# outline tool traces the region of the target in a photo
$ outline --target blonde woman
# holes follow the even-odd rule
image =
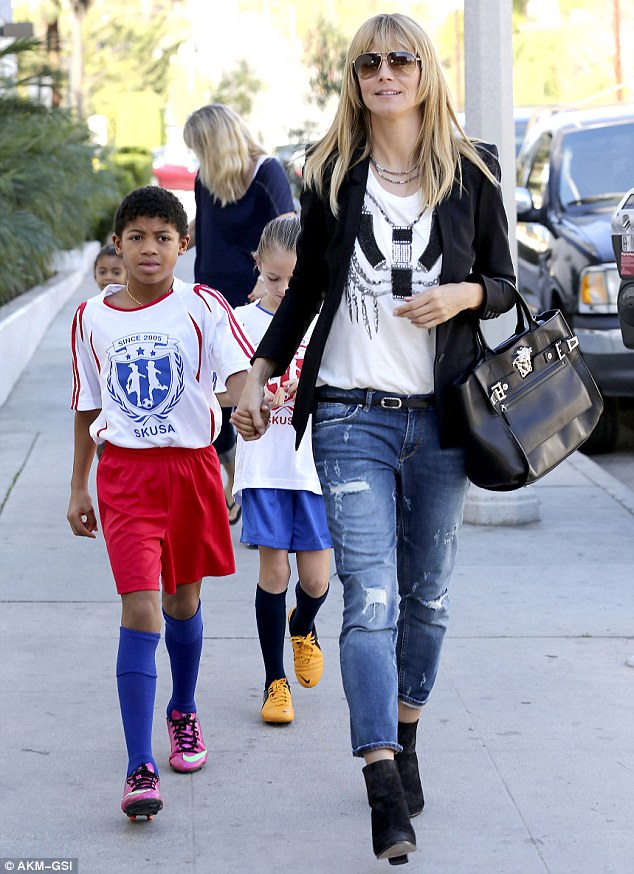
[[[363,757],[375,855],[398,865],[417,847],[410,817],[422,812],[424,801],[416,754],[417,721],[435,683],[448,616],[448,593],[467,486],[453,383],[476,358],[475,325],[512,308],[514,280],[495,147],[469,141],[459,126],[436,53],[421,26],[402,14],[374,16],[362,25],[349,47],[338,109],[330,131],[309,157],[305,170],[296,267],[287,292],[261,344],[233,419],[244,439],[256,439],[265,428],[262,388],[268,378],[284,371],[310,321],[320,312],[305,356],[295,404],[294,424],[299,442],[311,412],[314,457],[322,488],[344,600],[340,650],[342,675],[350,716],[353,755]]]
[[[289,181],[281,164],[274,158],[267,155],[265,149],[255,141],[242,118],[226,105],[210,104],[200,108],[190,115],[185,125],[183,134],[185,143],[195,154],[199,162],[199,170],[195,182],[196,213],[190,245],[196,247],[194,281],[219,290],[233,307],[245,305],[256,283],[252,252],[257,248],[264,225],[281,214],[295,213]],[[223,408],[223,425],[215,446],[226,473],[225,495],[230,524],[237,524],[242,511],[232,498],[235,450],[235,433],[229,420],[230,408]]]

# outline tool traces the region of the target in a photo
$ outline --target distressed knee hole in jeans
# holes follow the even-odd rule
[[[446,588],[440,597],[434,600],[430,601],[422,601],[423,606],[431,610],[443,610],[444,603],[448,596],[448,591]]]
[[[352,481],[344,483],[330,486],[330,493],[336,496],[340,495],[355,494],[359,493],[363,491],[368,491],[370,488],[369,484],[365,481]]]
[[[370,611],[373,611],[369,621],[374,621],[376,618],[377,608],[380,606],[387,607],[387,592],[384,588],[378,587],[369,587],[365,592],[365,601],[362,613],[365,617]]]

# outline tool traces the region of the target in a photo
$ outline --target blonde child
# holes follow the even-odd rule
[[[267,386],[271,409],[269,430],[260,441],[247,443],[238,438],[234,498],[243,505],[241,542],[258,545],[260,562],[255,604],[257,627],[265,668],[265,689],[261,716],[266,723],[290,723],[294,718],[290,687],[284,667],[283,654],[286,624],[286,592],[290,577],[289,553],[295,552],[299,579],[295,588],[296,604],[287,616],[293,650],[295,675],[302,686],[312,688],[319,682],[323,669],[323,659],[314,620],[327,595],[330,570],[330,540],[319,482],[313,462],[310,440],[303,440],[296,452],[294,444],[295,433],[291,423],[294,399],[306,344],[304,340],[284,375],[269,382]],[[266,224],[254,256],[265,292],[264,297],[234,312],[256,346],[267,329],[284,296],[296,259],[295,249],[300,223],[295,217],[279,217]]]

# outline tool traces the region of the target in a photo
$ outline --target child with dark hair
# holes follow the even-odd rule
[[[184,774],[202,768],[208,757],[194,699],[203,637],[200,595],[202,576],[226,576],[235,570],[219,462],[212,443],[220,427],[221,411],[212,389],[213,372],[221,375],[234,402],[245,380],[251,348],[224,297],[208,287],[183,283],[172,275],[178,257],[188,249],[187,216],[177,197],[162,188],[150,186],[131,191],[115,214],[113,242],[127,269],[126,285],[112,285],[77,308],[72,327],[73,397],[75,443],[68,520],[74,534],[94,539],[98,521],[87,486],[96,444],[106,444],[97,472],[97,491],[101,524],[122,609],[116,676],[129,761],[121,809],[130,817],[151,816],[162,808],[158,767],[152,751],[152,724],[156,682],[155,656],[163,618],[173,684],[167,715],[171,768]]]
[[[94,278],[101,292],[110,284],[124,284],[127,278],[127,273],[121,255],[117,253],[114,244],[110,243],[103,246],[97,255],[94,262],[93,272]]]

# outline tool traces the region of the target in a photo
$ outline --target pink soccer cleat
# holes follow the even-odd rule
[[[183,773],[190,773],[201,769],[207,762],[208,754],[205,746],[199,719],[195,713],[182,713],[177,710],[172,710],[171,716],[167,716],[167,725],[170,739],[171,751],[169,759],[169,764],[175,771]]]
[[[133,821],[139,816],[146,816],[149,821],[154,815],[162,809],[163,803],[160,793],[160,784],[159,775],[155,773],[153,764],[149,762],[140,765],[126,778],[121,806],[122,811]]]

